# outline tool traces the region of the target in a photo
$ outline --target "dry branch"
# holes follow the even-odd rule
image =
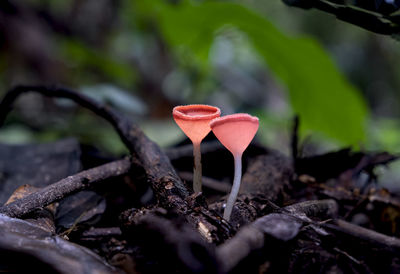
[[[192,157],[193,155],[193,145],[191,144],[186,144],[188,145],[184,145],[177,147],[167,148],[165,151],[170,160],[174,160],[179,159],[183,157]],[[224,149],[219,141],[215,140],[215,141],[206,142],[202,143],[201,148],[202,155],[203,154],[207,154],[205,153],[213,152],[219,149]]]
[[[123,159],[96,167],[65,178],[57,182],[35,192],[23,198],[1,207],[0,208],[0,213],[4,214],[11,217],[21,217],[33,211],[38,208],[42,208],[63,198],[71,194],[87,188],[93,187],[97,184],[102,182],[106,179],[120,176],[128,173],[131,166],[129,159]]]
[[[386,250],[397,253],[400,256],[400,239],[396,237],[391,237],[375,231],[338,219],[333,221],[332,220],[332,224],[326,224],[322,226],[327,229],[346,236],[357,239],[357,242],[365,241],[371,245]]]

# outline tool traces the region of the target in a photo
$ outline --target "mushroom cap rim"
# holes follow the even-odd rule
[[[236,114],[227,115],[213,119],[210,123],[210,127],[213,128],[217,126],[225,123],[242,121],[246,121],[254,123],[258,123],[259,121],[260,120],[256,117],[246,113],[234,113]]]
[[[181,119],[190,121],[191,120],[205,120],[217,118],[221,115],[221,110],[217,107],[209,105],[201,104],[191,104],[187,105],[183,105],[175,106],[173,109],[173,116],[175,116]],[[207,111],[209,110],[215,112],[210,112],[210,114],[200,115],[188,115],[181,111],[184,110],[189,110],[191,109],[198,109]]]

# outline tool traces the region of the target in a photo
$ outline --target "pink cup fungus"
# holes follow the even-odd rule
[[[187,105],[183,106],[178,106],[174,107],[173,112],[173,116],[176,123],[192,142],[193,144],[194,165],[193,186],[194,193],[201,192],[201,180],[202,176],[201,155],[200,145],[202,141],[208,134],[211,130],[210,125],[210,121],[220,116],[221,112],[219,108],[213,106],[205,105]]]
[[[224,212],[223,218],[228,221],[229,221],[232,210],[239,191],[242,173],[242,155],[254,137],[259,127],[259,118],[247,114],[239,113],[216,118],[210,122],[210,126],[214,134],[225,147],[232,153],[234,160],[235,171],[233,184]]]

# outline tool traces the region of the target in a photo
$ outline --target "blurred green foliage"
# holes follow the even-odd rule
[[[156,20],[161,31],[168,44],[176,50],[181,50],[183,45],[192,52],[203,63],[208,60],[208,54],[213,40],[220,29],[227,26],[232,26],[245,33],[255,48],[264,59],[268,66],[286,86],[290,96],[290,102],[295,113],[300,116],[303,131],[319,131],[346,144],[354,145],[365,140],[367,108],[363,98],[357,89],[352,86],[338,70],[326,52],[322,49],[320,45],[310,38],[292,38],[283,34],[265,18],[241,5],[227,2],[206,1],[202,2],[186,1],[179,1],[179,4],[169,4],[164,1],[137,1],[135,7],[140,9],[140,13],[149,15]]]
[[[70,63],[81,70],[91,70],[94,68],[101,72],[101,73],[105,79],[109,79],[124,87],[132,86],[135,82],[136,78],[136,71],[127,63],[121,62],[110,54],[87,46],[79,40],[69,38],[63,38],[59,40],[58,46],[61,52],[61,56]],[[78,83],[83,84],[91,81],[87,79],[88,73],[82,74],[77,73],[75,81]]]

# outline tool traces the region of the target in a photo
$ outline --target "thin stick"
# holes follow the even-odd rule
[[[203,176],[202,177],[202,186],[211,190],[217,191],[222,193],[225,194],[229,193],[231,189],[231,184],[229,183],[220,181],[209,177]],[[178,174],[182,180],[192,182],[194,176],[192,172],[179,172]]]
[[[126,158],[83,171],[72,176],[70,176],[59,181],[35,192],[23,198],[1,207],[0,208],[0,213],[12,217],[21,217],[34,211],[35,209],[44,207],[61,199],[68,195],[93,186],[104,181],[106,179],[118,177],[128,173],[131,167],[131,163],[129,158]]]
[[[184,157],[188,157],[192,156],[193,152],[193,148],[192,144],[186,144],[188,145],[184,145],[177,147],[168,148],[164,149],[165,152],[169,159],[173,161]],[[222,146],[222,144],[217,140],[214,141],[202,142],[201,151],[203,154],[210,153],[214,152],[218,150],[222,150],[226,149]]]
[[[238,155],[234,155],[234,165],[235,171],[233,184],[232,189],[227,202],[223,217],[225,220],[229,221],[232,211],[235,202],[239,191],[240,187],[242,172],[242,156],[243,155],[239,154]]]

